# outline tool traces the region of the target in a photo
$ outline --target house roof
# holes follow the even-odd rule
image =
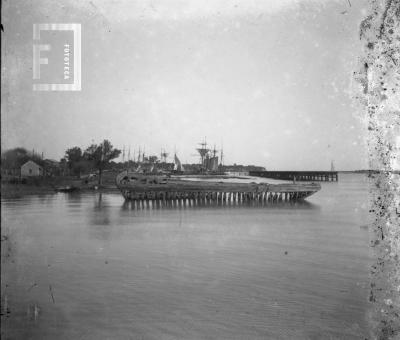
[[[61,163],[57,161],[52,159],[45,159],[44,162],[47,165],[57,166]]]
[[[38,167],[41,168],[41,166],[34,162],[35,161],[30,160],[26,162],[20,167],[23,167],[27,165],[33,165]]]

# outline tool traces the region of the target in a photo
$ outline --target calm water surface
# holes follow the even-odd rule
[[[2,306],[1,327],[3,339],[359,339],[368,334],[366,320],[370,256],[367,226],[371,221],[368,212],[368,180],[366,176],[342,174],[338,183],[322,183],[322,191],[309,198],[307,204],[254,206],[212,206],[164,208],[137,208],[124,202],[119,194],[89,194],[33,196],[2,201],[2,236],[7,235],[8,239],[2,242]]]

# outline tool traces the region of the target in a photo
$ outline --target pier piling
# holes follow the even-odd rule
[[[333,181],[338,182],[338,171],[250,171],[249,174],[251,176],[263,177],[268,178],[285,180],[296,181]]]

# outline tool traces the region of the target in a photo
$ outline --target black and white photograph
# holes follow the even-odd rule
[[[2,0],[1,5],[1,339],[21,339],[248,340],[325,339],[400,340],[400,0]]]

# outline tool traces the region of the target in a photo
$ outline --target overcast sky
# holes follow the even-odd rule
[[[175,147],[182,162],[198,162],[195,149],[205,137],[210,144],[224,147],[225,163],[252,164],[262,165],[271,170],[329,170],[332,159],[337,169],[345,170],[367,168],[365,147],[366,128],[359,118],[360,113],[352,98],[352,71],[356,69],[361,47],[358,35],[358,26],[367,9],[365,0],[313,1],[309,0],[219,1],[137,1],[119,0],[63,1],[63,7],[56,1],[3,1],[3,22],[5,31],[3,35],[2,122],[2,149],[21,146],[41,152],[48,158],[60,159],[68,146],[85,146],[108,138],[116,147],[131,146],[131,150],[145,147],[147,153],[159,153],[162,147],[173,153]],[[37,23],[71,23],[82,23],[82,90],[78,92],[40,92],[32,90],[32,24]]]

